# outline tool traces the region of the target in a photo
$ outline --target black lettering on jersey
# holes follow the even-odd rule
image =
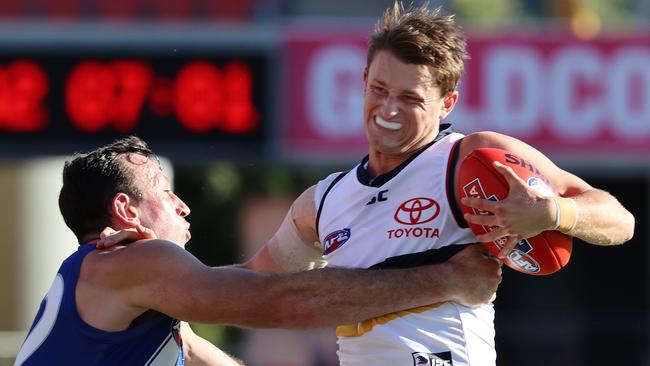
[[[375,196],[373,196],[369,202],[365,205],[370,205],[375,203],[378,202],[382,202],[387,200],[387,197],[384,195],[389,191],[387,190],[382,190]]]

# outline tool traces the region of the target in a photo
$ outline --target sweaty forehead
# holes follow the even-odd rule
[[[138,165],[144,165],[152,161],[147,157],[141,154],[137,153],[126,153],[125,155],[124,153],[124,158],[129,164]]]
[[[159,164],[155,161],[139,153],[127,153],[120,156],[120,158],[135,175],[136,179],[146,181],[155,186],[162,185],[168,185],[169,181]]]

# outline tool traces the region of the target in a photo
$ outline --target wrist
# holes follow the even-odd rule
[[[573,198],[569,198],[557,196],[558,197],[550,197],[551,201],[554,202],[554,212],[555,210],[553,229],[561,232],[567,234],[574,230],[578,220],[578,211],[576,203]]]

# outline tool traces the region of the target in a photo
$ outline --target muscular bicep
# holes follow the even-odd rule
[[[541,152],[524,142],[506,135],[493,132],[481,132],[467,135],[463,140],[460,147],[458,164],[456,166],[456,175],[457,177],[461,159],[476,148],[497,148],[506,150],[518,156],[528,158],[541,172],[542,171],[560,196],[574,196],[593,188],[589,184],[579,177],[571,173],[560,168],[552,161]]]
[[[100,274],[106,278],[111,278],[107,290],[115,292],[124,304],[135,308],[152,309],[184,321],[246,325],[264,324],[264,321],[273,321],[272,316],[266,317],[264,313],[255,309],[261,299],[269,299],[269,289],[265,285],[264,276],[251,271],[232,267],[214,268],[206,266],[184,249],[172,243],[161,241],[153,241],[142,245],[132,245],[114,258],[110,270]],[[272,304],[268,304],[268,311],[273,311]]]

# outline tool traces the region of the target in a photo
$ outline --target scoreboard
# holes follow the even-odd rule
[[[134,134],[144,138],[157,152],[208,157],[235,153],[239,155],[261,155],[266,141],[266,131],[270,123],[269,72],[274,55],[264,48],[227,46],[209,44],[187,47],[182,43],[140,42],[136,44],[116,39],[93,46],[91,42],[75,46],[73,42],[64,42],[60,45],[31,43],[26,48],[14,45],[0,48],[0,153],[4,156],[63,153],[90,149],[119,137]]]

